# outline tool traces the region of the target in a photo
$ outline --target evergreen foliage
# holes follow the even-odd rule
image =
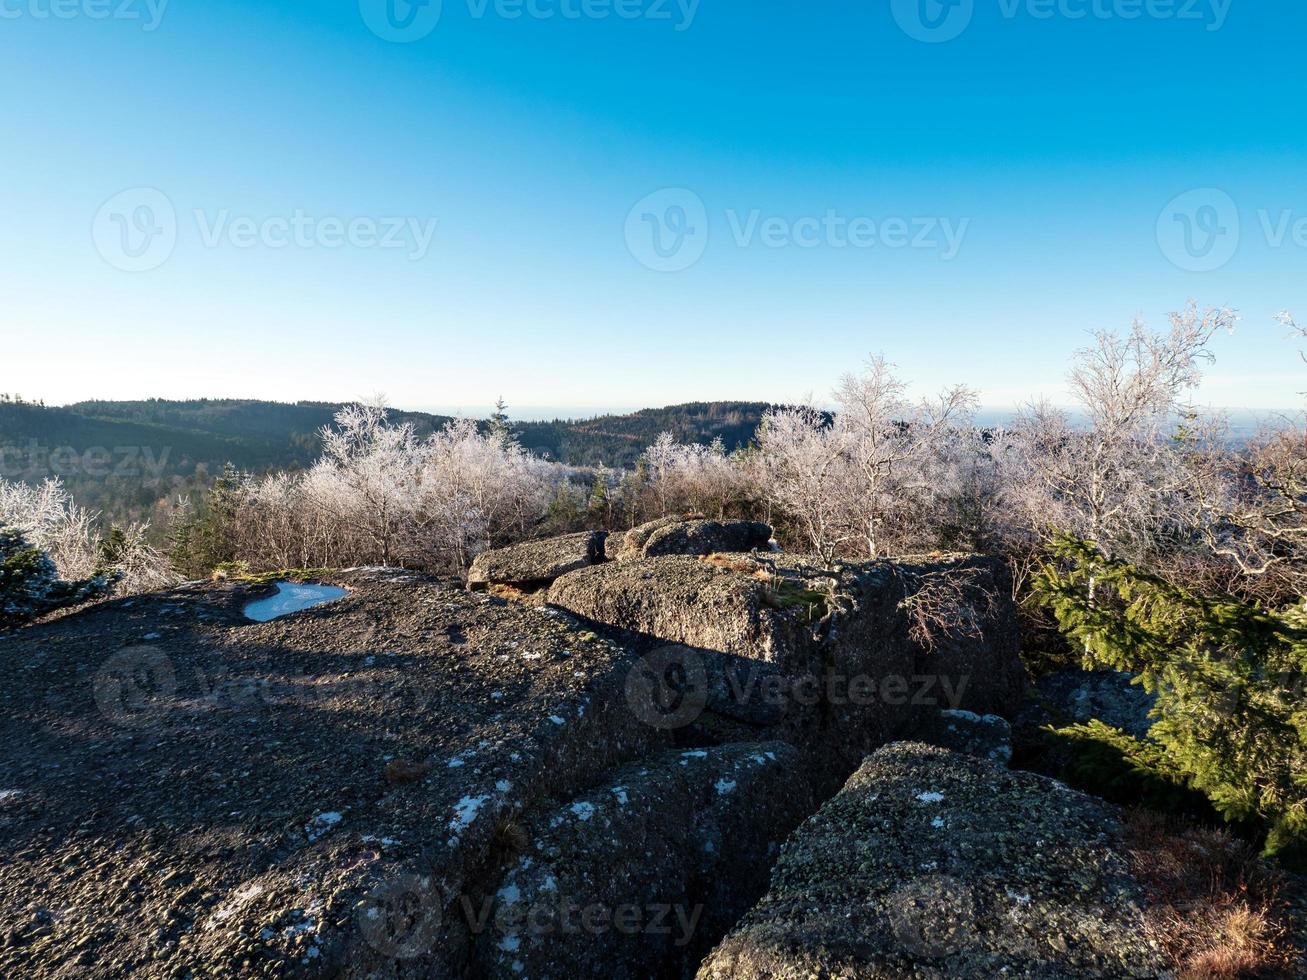
[[[76,582],[60,581],[55,564],[49,556],[31,544],[18,529],[3,526],[0,530],[0,630],[9,629],[58,609],[88,601],[106,593],[111,583],[103,576]]]
[[[1300,848],[1307,839],[1307,706],[1303,698],[1307,676],[1307,611],[1302,604],[1279,612],[1228,596],[1200,596],[1105,555],[1092,543],[1063,537],[1052,546],[1056,563],[1045,566],[1033,581],[1037,597],[1051,608],[1063,632],[1084,650],[1085,666],[1130,671],[1158,699],[1148,741],[1137,740],[1106,726],[1079,726],[1064,733],[1109,747],[1140,768],[1201,792],[1226,820],[1261,819],[1266,827],[1268,852]]]

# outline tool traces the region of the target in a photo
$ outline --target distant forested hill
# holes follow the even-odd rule
[[[319,429],[329,424],[340,405],[316,402],[283,403],[234,399],[152,400],[138,401],[89,401],[58,408],[0,400],[0,478],[33,482],[56,475],[63,479],[80,502],[118,520],[149,518],[168,497],[204,488],[226,463],[254,472],[306,467],[320,454]],[[680,441],[708,443],[719,437],[729,451],[749,444],[768,405],[754,402],[703,402],[588,419],[515,423],[520,443],[540,455],[574,465],[630,468],[660,432],[669,431]],[[394,418],[412,422],[422,436],[437,430],[450,420],[442,415],[394,411]]]

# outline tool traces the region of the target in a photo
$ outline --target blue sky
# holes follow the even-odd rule
[[[710,398],[819,399],[870,351],[883,351],[919,391],[968,382],[995,408],[1041,394],[1061,401],[1067,360],[1095,328],[1125,328],[1136,313],[1157,324],[1188,299],[1240,309],[1240,330],[1218,340],[1202,398],[1212,405],[1275,408],[1299,405],[1307,371],[1273,314],[1288,307],[1307,320],[1307,70],[1291,45],[1307,29],[1307,7],[1289,0],[955,0],[811,0],[455,0],[411,9],[405,0],[319,0],[281,5],[224,0],[0,0],[0,132],[0,389],[61,403],[90,397],[219,396],[338,400],[382,392],[402,407],[482,410],[500,393],[521,410],[621,408]]]

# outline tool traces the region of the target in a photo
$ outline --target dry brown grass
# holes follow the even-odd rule
[[[714,553],[700,558],[701,561],[715,568],[746,575],[763,580],[769,580],[772,576],[772,572],[756,560],[742,554],[720,553]]]
[[[1146,928],[1171,959],[1178,980],[1228,980],[1290,976],[1298,954],[1288,939],[1290,923],[1286,904],[1280,899],[1281,879],[1250,846],[1224,831],[1184,824],[1148,811],[1136,810],[1129,812],[1126,823],[1127,850],[1132,869],[1147,893]]]

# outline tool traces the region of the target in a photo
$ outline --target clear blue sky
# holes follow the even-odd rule
[[[1307,386],[1307,370],[1272,314],[1288,307],[1307,320],[1307,68],[1294,44],[1307,34],[1307,8],[1298,0],[958,0],[953,8],[928,0],[701,0],[444,0],[438,12],[399,0],[318,0],[284,4],[228,0],[55,0],[0,0],[0,197],[0,388],[60,403],[89,397],[200,396],[345,399],[380,391],[403,407],[481,410],[500,393],[518,407],[613,408],[715,398],[824,399],[840,373],[882,350],[920,390],[966,381],[996,408],[1039,393],[1059,397],[1068,358],[1095,327],[1125,327],[1136,312],[1157,323],[1187,299],[1238,307],[1245,318],[1234,337],[1219,337],[1204,399],[1220,406],[1292,407]],[[327,219],[359,221],[349,245]],[[297,213],[308,230],[280,248]],[[368,227],[404,247],[379,248]]]

